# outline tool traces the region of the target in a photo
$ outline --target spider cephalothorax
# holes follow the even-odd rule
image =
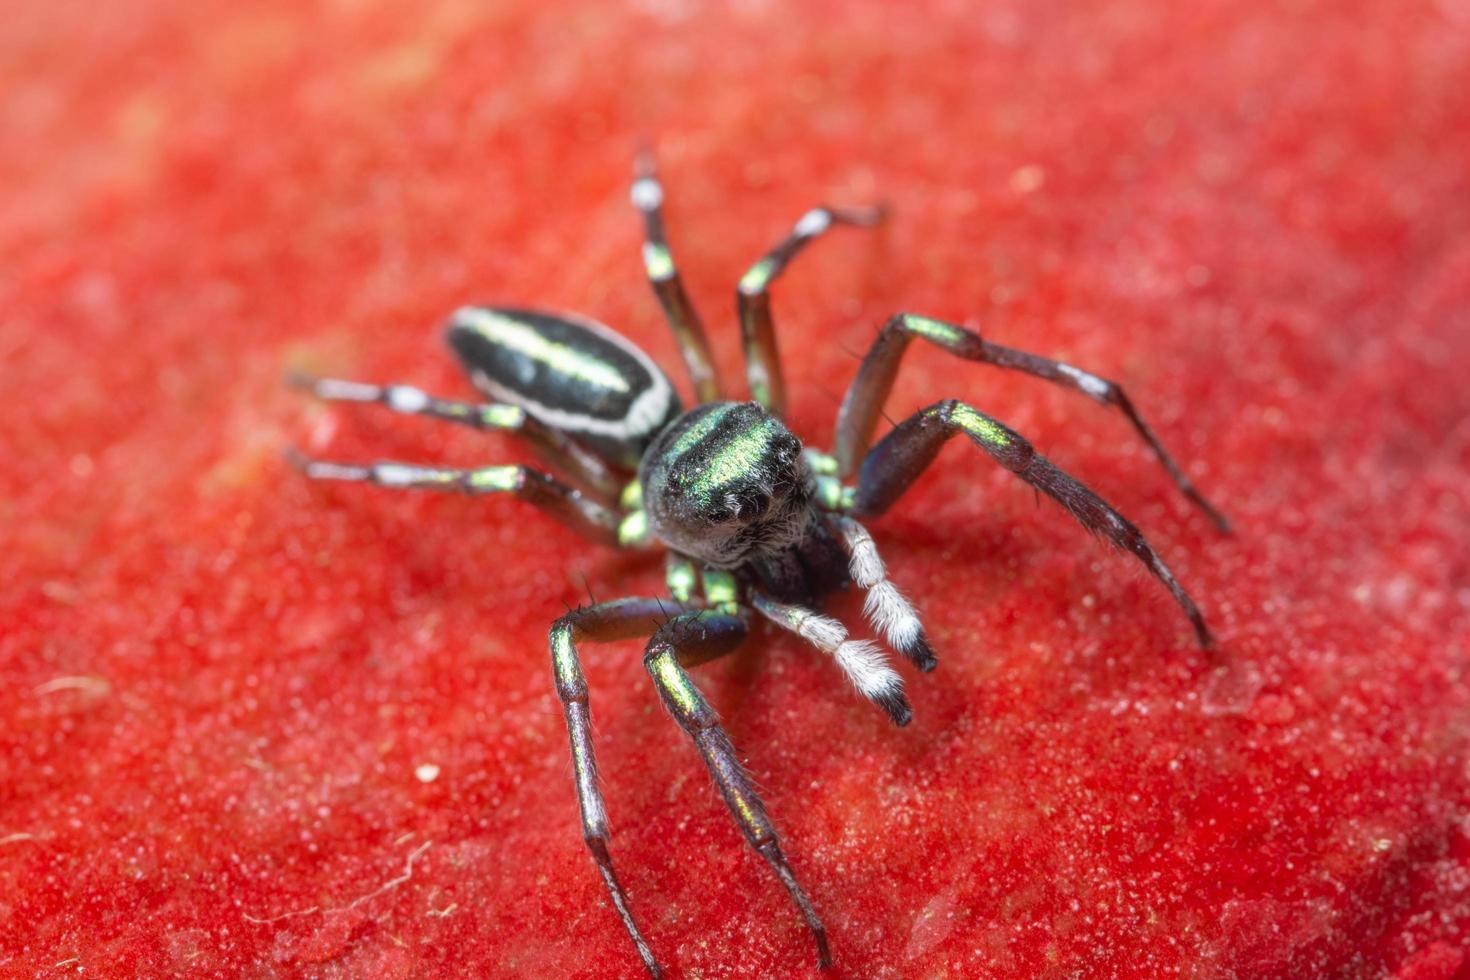
[[[646,452],[638,472],[652,533],[670,548],[717,568],[734,569],[755,559],[774,555],[798,543],[807,533],[812,517],[813,476],[802,454],[802,444],[780,420],[755,403],[710,402],[692,410],[664,429]]]
[[[325,399],[380,403],[394,410],[519,435],[568,481],[525,466],[496,466],[467,470],[399,463],[348,464],[293,457],[311,478],[370,482],[389,487],[513,494],[595,541],[619,547],[666,549],[668,597],[626,598],[579,608],[558,619],[549,633],[553,675],[568,727],[583,833],[623,925],[651,974],[661,973],[615,874],[591,739],[589,697],[577,643],[652,635],[643,661],[661,699],[700,752],[717,787],[749,842],[770,864],[812,930],[822,967],[831,963],[825,929],[789,867],[768,815],[711,708],[686,669],[740,647],[756,614],[831,656],[855,688],[901,726],[913,716],[900,679],[876,641],[851,639],[845,626],[811,608],[833,589],[853,583],[865,593],[864,612],[881,640],[923,672],[937,663],[918,613],[887,577],[875,544],[858,518],[879,516],[896,502],[952,436],[963,436],[1017,477],[1061,503],[1083,526],[1137,557],[1176,599],[1203,646],[1212,642],[1199,610],[1136,528],[1087,487],[1055,467],[1016,432],[963,401],[942,400],[908,417],[870,449],[873,430],[908,343],[916,337],[963,359],[1016,370],[1074,389],[1124,414],[1183,492],[1224,531],[1226,522],[1196,491],[1116,384],[1067,364],[992,343],[964,327],[912,314],[896,314],[885,323],[842,401],[833,455],[807,449],[782,420],[784,387],[767,290],[795,254],[835,225],[871,225],[881,212],[814,208],[741,278],[736,295],[753,402],[723,401],[701,323],[684,291],[663,232],[661,187],[646,161],[633,185],[632,200],[644,217],[646,271],[678,340],[699,402],[687,413],[664,371],[625,337],[582,317],[503,307],[466,306],[451,317],[446,337],[488,404],[439,399],[412,387],[296,377],[295,382]]]

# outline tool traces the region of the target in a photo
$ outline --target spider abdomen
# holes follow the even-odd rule
[[[560,430],[615,465],[629,471],[635,469],[648,445],[683,409],[677,394],[665,373],[636,345],[607,327],[583,317],[507,308],[466,306],[452,314],[445,337],[478,389],[491,399],[520,407],[542,424]]]

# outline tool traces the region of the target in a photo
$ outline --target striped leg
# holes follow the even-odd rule
[[[572,441],[563,433],[542,424],[518,407],[504,404],[478,404],[437,398],[411,386],[396,384],[383,386],[347,380],[316,378],[298,372],[287,376],[287,383],[324,400],[379,404],[395,412],[447,421],[481,430],[496,430],[510,433],[525,439],[550,466],[568,475],[606,505],[615,502],[624,482],[604,461]]]
[[[1119,409],[1153,452],[1182,493],[1200,508],[1222,533],[1230,531],[1227,520],[1199,492],[1162,445],[1119,385],[1070,365],[985,341],[979,334],[959,326],[912,314],[898,314],[887,321],[865,358],[844,399],[838,417],[835,454],[842,476],[853,473],[870,443],[874,427],[894,381],[903,354],[912,338],[919,338],[963,359],[1020,371],[1082,392],[1100,403]]]
[[[737,306],[747,364],[747,375],[752,396],[774,415],[783,415],[785,407],[785,387],[770,305],[769,287],[796,255],[809,243],[836,225],[871,227],[882,221],[883,209],[841,210],[820,206],[809,211],[796,222],[790,234],[752,265],[739,282],[737,292]]]
[[[370,483],[393,489],[420,489],[470,494],[508,493],[535,506],[592,541],[613,546],[619,545],[619,515],[571,487],[539,471],[518,465],[463,469],[385,462],[362,465],[312,459],[291,451],[288,460],[311,479]]]
[[[758,612],[775,624],[797,635],[834,658],[847,677],[859,692],[883,710],[897,726],[904,726],[912,719],[912,710],[903,691],[901,679],[887,662],[878,646],[871,641],[849,639],[846,628],[838,621],[805,608],[778,602],[760,593],[753,593],[750,601]]]
[[[825,969],[832,964],[826,931],[804,891],[800,887],[780,847],[775,828],[714,711],[681,665],[710,631],[730,630],[729,623],[740,623],[743,633],[744,621],[736,616],[709,613],[678,616],[655,633],[643,661],[666,707],[693,740],[725,802],[749,843],[770,864],[808,925],[817,946],[819,967]]]
[[[933,460],[947,439],[962,433],[1011,472],[1064,506],[1085,528],[1135,556],[1167,588],[1193,625],[1199,645],[1208,649],[1214,642],[1199,610],[1138,529],[1092,491],[1056,467],[1014,431],[960,401],[946,400],[923,409],[897,426],[867,454],[860,468],[854,510],[858,516],[883,514],[898,499]]]
[[[932,671],[937,665],[937,660],[931,648],[921,622],[907,598],[887,579],[884,563],[871,536],[862,525],[850,517],[840,516],[834,518],[841,541],[849,557],[849,573],[854,582],[865,591],[864,612],[870,622],[885,638],[890,645],[924,672]]]
[[[662,215],[663,189],[657,177],[654,159],[650,153],[639,156],[630,195],[631,201],[643,216],[645,227],[643,258],[649,280],[674,333],[695,389],[697,400],[702,403],[720,399],[720,388],[704,327],[684,288],[669,247]]]
[[[626,598],[577,609],[557,620],[550,630],[550,649],[557,693],[564,711],[569,736],[583,835],[607,888],[615,910],[650,974],[656,978],[662,974],[647,942],[632,917],[625,892],[614,871],[608,845],[610,838],[605,807],[599,784],[591,733],[589,694],[577,649],[578,641],[608,642],[656,633],[671,615],[690,611],[689,605],[649,598]],[[713,637],[704,646],[737,645],[740,637],[729,634]]]

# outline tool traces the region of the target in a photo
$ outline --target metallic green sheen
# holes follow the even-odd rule
[[[657,243],[647,243],[643,249],[643,258],[647,274],[650,279],[657,281],[667,280],[673,276],[675,269],[671,254],[667,246]]]
[[[856,492],[854,488],[846,486],[836,476],[819,475],[815,478],[816,490],[816,500],[823,509],[837,512],[851,510],[854,505]]]
[[[480,410],[481,418],[485,425],[495,428],[508,429],[514,429],[520,427],[524,422],[526,414],[522,408],[512,405],[498,404],[485,407]]]
[[[834,456],[817,450],[808,448],[804,450],[803,454],[808,464],[814,473],[821,475],[836,475],[838,471],[838,462]]]
[[[698,713],[703,704],[702,697],[685,672],[680,666],[672,653],[662,652],[655,658],[652,667],[661,688],[686,717],[692,717]]]
[[[728,570],[705,568],[702,574],[704,596],[714,606],[724,608],[735,604],[738,600],[738,585],[733,575]]]
[[[619,502],[622,509],[631,511],[641,509],[643,504],[643,487],[641,481],[635,479],[625,486],[621,493]]]
[[[670,461],[676,460],[691,450],[714,430],[725,416],[734,406],[727,404],[714,406],[681,434],[669,448],[667,454]]]
[[[1002,427],[966,405],[960,404],[953,409],[952,418],[964,431],[986,443],[998,447],[1010,446],[1011,440]]]
[[[666,570],[666,584],[672,596],[680,602],[687,602],[691,597],[696,585],[696,574],[692,562],[682,559],[670,562]]]
[[[637,510],[624,517],[619,526],[618,533],[618,541],[621,546],[628,547],[640,546],[648,542],[650,533],[646,511]]]
[[[752,265],[739,282],[739,290],[745,294],[757,293],[766,288],[775,270],[775,262],[769,258],[763,258]]]
[[[562,627],[555,630],[552,635],[552,645],[553,665],[559,688],[581,688],[585,682],[578,663],[577,655],[575,651],[570,627]]]
[[[481,491],[514,491],[518,487],[520,476],[520,466],[499,466],[476,470],[471,473],[469,480],[470,485],[473,489]]]
[[[771,441],[777,430],[775,420],[766,417],[734,437],[693,481],[688,489],[701,496],[711,497],[723,486],[761,468],[770,451]]]
[[[904,325],[911,332],[941,344],[958,342],[964,339],[966,335],[960,328],[931,318],[907,313],[904,317]]]

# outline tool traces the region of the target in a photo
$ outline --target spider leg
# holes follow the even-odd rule
[[[684,288],[669,247],[662,214],[663,190],[657,176],[654,158],[650,152],[639,155],[630,194],[631,202],[643,215],[645,230],[643,258],[649,281],[673,331],[700,403],[720,399],[720,387],[703,324]]]
[[[904,693],[900,677],[887,662],[880,648],[871,641],[849,639],[846,628],[838,621],[800,606],[782,603],[758,592],[751,594],[751,603],[760,614],[778,626],[799,636],[820,650],[832,656],[849,680],[859,692],[883,710],[896,725],[904,726],[912,719],[912,710]]]
[[[730,623],[739,623],[743,633],[745,621],[737,615],[710,612],[677,616],[658,630],[648,647],[643,661],[666,707],[695,744],[725,802],[750,845],[768,862],[805,920],[816,942],[819,968],[826,969],[832,963],[826,932],[810,901],[798,883],[780,847],[775,828],[711,706],[690,679],[682,664],[689,658],[689,650],[701,643],[710,630],[730,630]]]
[[[392,462],[354,464],[308,458],[294,451],[288,451],[288,460],[310,479],[369,483],[393,489],[420,489],[476,495],[496,493],[508,493],[535,506],[588,539],[612,546],[630,543],[623,533],[620,516],[577,490],[544,473],[524,466],[510,465],[463,469]]]
[[[615,503],[624,482],[605,462],[557,430],[540,423],[519,407],[505,404],[481,404],[438,398],[412,386],[398,384],[380,385],[340,379],[320,378],[294,372],[287,376],[287,383],[324,400],[378,404],[398,413],[451,422],[481,430],[499,430],[518,436],[528,442],[550,466],[568,474],[604,504]]]
[[[851,475],[869,446],[876,421],[893,384],[903,354],[912,338],[918,337],[962,359],[1020,371],[1082,392],[1098,402],[1119,409],[1150,448],[1179,489],[1223,532],[1229,532],[1229,522],[1201,494],[1169,454],[1118,384],[1061,362],[985,341],[978,333],[953,324],[911,314],[899,314],[889,318],[868,352],[845,396],[838,416],[835,452],[841,475]]]
[[[752,397],[773,414],[781,416],[785,408],[785,387],[770,305],[769,287],[791,260],[811,242],[836,225],[871,227],[883,220],[883,209],[840,210],[820,205],[810,210],[795,223],[791,232],[751,266],[740,280],[737,290],[737,307],[747,365],[747,376]]]
[[[686,556],[670,550],[665,557],[665,581],[670,594],[677,602],[690,602],[697,584],[697,574],[694,563]]]
[[[549,641],[556,688],[568,729],[583,836],[608,890],[613,906],[651,976],[658,977],[662,974],[648,944],[632,917],[626,894],[615,873],[609,850],[610,837],[604,801],[600,790],[591,733],[589,693],[577,649],[578,641],[605,642],[652,634],[659,630],[671,614],[686,614],[693,608],[686,604],[650,598],[624,598],[574,610],[557,620],[550,630]],[[688,645],[689,650],[726,652],[738,645],[744,634],[743,624],[738,619],[733,623],[713,624]]]
[[[955,434],[963,434],[1011,472],[1064,506],[1085,528],[1135,556],[1167,588],[1192,624],[1201,648],[1213,646],[1212,637],[1196,605],[1138,529],[1092,491],[1051,463],[1016,432],[964,403],[949,399],[924,408],[897,426],[866,455],[860,468],[853,511],[860,516],[882,514],[898,499],[933,460],[944,443]]]
[[[884,563],[871,536],[863,526],[850,516],[834,516],[833,521],[839,533],[838,537],[849,557],[849,573],[854,582],[865,591],[864,613],[870,622],[885,638],[890,645],[924,672],[932,671],[938,664],[918,616],[908,599],[887,579]]]

